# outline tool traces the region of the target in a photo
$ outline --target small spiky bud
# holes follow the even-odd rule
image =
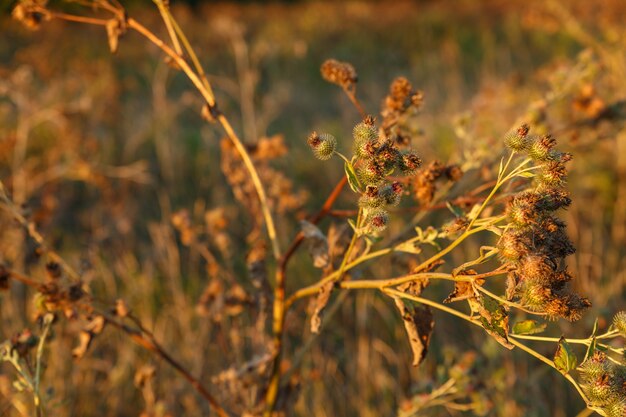
[[[595,351],[593,355],[582,363],[580,366],[580,370],[583,380],[587,382],[592,381],[609,372],[610,367],[605,354],[599,351]]]
[[[525,192],[514,197],[509,203],[507,207],[506,212],[511,221],[517,225],[522,227],[534,224],[537,222],[538,216],[537,203],[540,198],[535,192]]]
[[[366,185],[376,185],[381,183],[384,179],[385,172],[384,171],[384,167],[380,165],[377,161],[373,160],[369,160],[361,167],[358,170],[359,179]]]
[[[382,188],[379,193],[380,197],[384,200],[386,204],[390,206],[394,206],[398,205],[401,199],[402,194],[403,190],[403,185],[397,181],[387,185]]]
[[[399,166],[400,170],[402,174],[408,176],[413,175],[422,164],[422,159],[416,154],[412,152],[401,153],[401,160]]]
[[[374,125],[364,122],[359,123],[354,127],[353,132],[353,137],[356,142],[362,142],[373,141],[378,138],[378,133]]]
[[[593,404],[600,406],[605,406],[610,404],[614,400],[617,393],[616,391],[610,374],[606,373],[601,375],[594,379],[583,385],[583,389]]]
[[[370,212],[367,218],[367,223],[370,229],[377,232],[384,230],[387,226],[389,221],[389,217],[388,213],[384,210],[378,209],[379,210],[374,210]]]
[[[528,254],[532,247],[533,243],[532,239],[525,233],[514,229],[510,229],[503,233],[498,243],[499,255],[503,260],[516,262],[518,261]]]
[[[365,208],[381,208],[386,204],[385,199],[380,196],[379,187],[372,185],[367,185],[365,191],[359,200],[359,206]]]
[[[605,412],[607,417],[622,417],[626,416],[626,399],[620,398],[605,407]]]
[[[546,164],[541,172],[537,175],[537,180],[539,184],[547,186],[558,187],[562,186],[565,180],[567,173],[565,166],[561,162],[555,161],[551,161]]]
[[[529,157],[535,160],[540,161],[546,161],[552,158],[555,155],[552,155],[552,150],[556,144],[556,140],[550,135],[546,135],[535,141],[529,146],[528,153]]]
[[[313,151],[315,157],[321,160],[326,160],[330,159],[335,151],[337,144],[335,137],[329,134],[324,133],[319,135],[317,132],[313,132],[308,138],[307,142]]]
[[[519,286],[520,288],[520,300],[521,304],[532,310],[539,311],[543,310],[544,307],[551,294],[550,289],[545,287],[540,284],[533,281],[522,281]]]
[[[527,280],[544,284],[550,281],[552,275],[554,274],[556,266],[552,260],[546,256],[533,254],[524,257],[520,260],[520,264],[518,268],[518,274],[521,276],[522,280]]]
[[[384,166],[387,171],[391,170],[397,166],[402,166],[402,156],[400,152],[393,146],[392,142],[388,141],[381,146],[376,157],[379,162]]]
[[[505,145],[512,150],[518,152],[526,151],[532,142],[532,139],[528,135],[530,129],[527,124],[524,124],[514,131],[507,133],[504,139]]]
[[[622,336],[626,338],[626,311],[620,311],[614,316],[613,321],[613,325],[615,326]]]

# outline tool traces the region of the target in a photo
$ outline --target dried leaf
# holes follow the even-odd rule
[[[411,312],[406,306],[400,297],[394,297],[395,304],[399,311],[403,320],[404,325],[414,357],[412,365],[417,366],[423,361],[427,353],[429,342],[434,326],[434,322],[432,313],[428,307],[423,308],[419,307],[414,307]]]
[[[313,314],[311,318],[311,332],[315,334],[319,332],[321,325],[321,319],[320,315],[323,310],[326,306],[330,298],[331,293],[335,283],[331,281],[326,284],[322,286],[314,302],[314,309]]]
[[[404,284],[398,286],[398,290],[411,294],[415,296],[419,296],[422,292],[429,284],[430,280],[426,277],[419,277],[414,280]]]
[[[324,234],[313,224],[305,220],[301,220],[300,223],[304,237],[306,240],[309,253],[313,260],[313,265],[317,268],[323,268],[329,265],[330,260],[328,240]]]
[[[445,303],[449,303],[453,302],[472,298],[475,294],[471,282],[465,281],[456,281],[454,289],[443,302]]]
[[[559,341],[557,349],[554,358],[554,362],[555,366],[561,373],[566,374],[570,371],[576,368],[578,361],[570,346],[564,337],[561,337]]]

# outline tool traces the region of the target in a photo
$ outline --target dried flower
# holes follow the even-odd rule
[[[330,83],[336,84],[347,90],[353,90],[358,80],[358,77],[356,71],[352,65],[348,63],[338,61],[334,59],[328,59],[321,65],[321,73],[323,78]]]

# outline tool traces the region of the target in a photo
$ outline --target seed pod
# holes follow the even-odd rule
[[[368,160],[363,166],[358,169],[358,175],[361,182],[367,185],[377,185],[381,183],[384,179],[384,168],[377,161],[373,160]]]
[[[393,206],[397,206],[400,202],[403,190],[403,185],[397,181],[387,185],[381,188],[379,192],[380,197],[382,198],[386,205]]]
[[[545,168],[538,174],[537,179],[541,185],[558,187],[563,185],[564,182],[567,175],[567,172],[564,164],[560,161],[551,161],[545,164]]]
[[[512,150],[518,152],[522,152],[527,150],[532,142],[532,137],[529,137],[528,134],[530,129],[527,124],[523,124],[517,129],[506,134],[504,140],[505,145]]]
[[[555,156],[552,154],[552,150],[556,144],[556,140],[549,135],[546,135],[535,141],[529,146],[528,153],[529,157],[537,161],[546,161],[551,159]]]
[[[374,231],[379,232],[383,230],[387,227],[389,219],[389,215],[386,211],[381,209],[376,209],[378,210],[373,210],[368,214],[367,219],[367,223],[370,229]]]
[[[353,132],[353,136],[355,143],[371,141],[375,141],[378,137],[377,129],[371,124],[364,122],[360,122],[354,127]]]
[[[359,200],[359,206],[365,208],[381,208],[386,204],[384,199],[380,196],[378,187],[374,185],[367,185],[365,191]]]
[[[315,157],[321,160],[326,160],[330,159],[335,151],[337,145],[337,141],[332,135],[324,133],[319,135],[317,132],[313,132],[309,137],[307,141],[309,145],[313,151]]]
[[[626,337],[626,311],[620,311],[614,316],[613,320],[613,324],[618,330],[622,336],[622,337]]]

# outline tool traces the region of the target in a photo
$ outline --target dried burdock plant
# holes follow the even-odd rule
[[[296,399],[301,362],[346,298],[356,291],[373,291],[392,306],[405,330],[415,367],[424,361],[437,328],[433,313],[438,311],[462,319],[507,349],[520,349],[562,373],[590,409],[606,416],[623,416],[625,403],[623,349],[614,347],[609,340],[625,336],[626,320],[621,312],[603,334],[596,329],[585,340],[537,335],[546,330],[546,320],[579,320],[592,303],[572,289],[574,278],[566,266],[566,258],[576,251],[566,232],[566,222],[556,215],[573,202],[566,188],[567,167],[573,155],[557,150],[557,139],[545,133],[534,135],[534,127],[524,123],[503,136],[504,154],[496,147],[485,161],[485,176],[469,176],[464,162],[425,161],[406,124],[424,104],[424,94],[403,77],[393,80],[378,117],[368,116],[357,96],[358,75],[353,65],[332,59],[321,64],[321,77],[342,89],[358,112],[351,130],[343,135],[315,131],[303,139],[315,157],[327,164],[342,163],[345,172],[318,213],[301,221],[302,229],[283,252],[273,217],[302,209],[307,193],[295,191],[292,180],[269,163],[287,152],[281,136],[260,139],[254,146],[245,146],[218,105],[214,91],[192,46],[170,11],[168,2],[155,0],[169,39],[162,39],[132,17],[116,0],[87,1],[89,15],[70,14],[49,9],[44,1],[21,0],[14,9],[13,16],[30,28],[38,28],[42,22],[57,19],[99,26],[106,32],[111,52],[118,50],[126,32],[137,32],[162,51],[173,68],[187,76],[203,100],[201,118],[221,128],[221,167],[230,191],[252,221],[244,240],[245,262],[227,271],[222,262],[238,250],[227,230],[231,221],[223,208],[182,209],[168,214],[167,226],[183,248],[200,256],[210,279],[196,295],[196,312],[218,329],[216,339],[233,363],[224,358],[222,372],[209,379],[198,369],[185,367],[158,341],[161,335],[148,329],[127,301],[102,302],[78,271],[53,250],[34,223],[0,182],[0,206],[20,225],[37,248],[37,254],[46,264],[43,272],[25,273],[0,265],[0,290],[7,290],[13,280],[21,282],[36,292],[37,318],[43,325],[38,337],[27,329],[2,345],[2,358],[14,367],[20,387],[33,395],[36,412],[42,416],[46,406],[40,391],[42,353],[55,319],[74,323],[77,342],[71,353],[84,361],[101,334],[114,327],[185,378],[217,415],[287,415]],[[303,298],[311,298],[310,339],[291,357],[285,342],[292,322],[287,316]],[[348,219],[345,235],[335,223],[326,234],[319,222],[328,215],[347,184],[352,193],[354,219]],[[459,406],[451,390],[463,382],[452,377],[437,392],[401,406],[401,415],[411,415],[435,402]],[[313,282],[289,276],[287,268],[301,244],[305,242],[319,277]],[[135,383],[146,399],[145,415],[155,415],[159,404],[152,384],[156,377],[154,367],[145,367],[136,372]],[[453,216],[427,222],[422,215],[407,219],[402,214],[439,209],[448,208]],[[375,264],[391,259],[404,269],[395,277],[377,275]],[[525,341],[549,342],[555,346],[555,356],[549,359]],[[230,319],[242,321],[245,333],[227,332],[219,327]],[[428,291],[438,286],[450,294],[441,302]],[[584,359],[579,361],[573,345],[586,346]],[[241,280],[231,271],[246,269]],[[30,365],[35,347],[35,372]],[[415,205],[406,195],[413,195],[419,204]],[[197,219],[204,217],[205,224],[198,226]]]

